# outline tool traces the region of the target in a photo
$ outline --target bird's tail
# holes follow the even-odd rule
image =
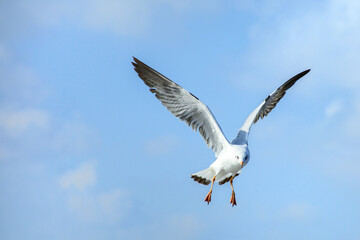
[[[208,168],[207,169],[200,171],[191,175],[191,178],[193,178],[195,182],[196,181],[202,184],[206,185],[210,184],[215,175],[214,169]]]

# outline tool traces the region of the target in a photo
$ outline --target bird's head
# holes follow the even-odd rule
[[[243,162],[242,166],[244,167],[249,161],[250,159],[250,154],[248,151],[243,157]]]
[[[235,155],[235,159],[239,161],[239,162],[242,166],[243,167],[249,162],[250,158],[250,153],[247,147],[246,148],[242,148],[238,149],[237,150],[234,154]]]

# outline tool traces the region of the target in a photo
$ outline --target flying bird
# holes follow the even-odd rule
[[[193,130],[198,131],[205,141],[208,147],[214,151],[216,159],[207,169],[198,172],[191,175],[192,178],[199,183],[206,185],[211,184],[210,190],[207,195],[204,201],[210,204],[212,192],[214,182],[218,182],[221,185],[225,183],[230,182],[232,192],[230,202],[232,206],[237,205],[233,185],[233,179],[240,174],[242,168],[249,162],[250,156],[248,145],[248,137],[251,126],[257,122],[260,118],[263,119],[276,105],[283,97],[288,89],[292,87],[299,79],[308,73],[310,69],[304,71],[296,75],[287,81],[273,92],[249,115],[240,129],[235,139],[230,142],[226,139],[222,130],[209,108],[194,95],[166,77],[134,57],[133,66],[138,75],[167,109],[178,118],[190,126]]]

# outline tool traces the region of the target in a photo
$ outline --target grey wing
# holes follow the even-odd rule
[[[239,131],[237,137],[231,142],[234,144],[247,144],[247,139],[251,126],[257,122],[260,118],[262,119],[270,113],[274,109],[277,104],[285,95],[287,90],[293,86],[296,82],[298,80],[305,75],[311,70],[309,69],[296,75],[283,84],[263,101],[248,117]]]
[[[216,156],[223,149],[226,144],[229,144],[216,120],[208,107],[192,94],[160,73],[145,64],[134,57],[134,62],[132,62],[135,70],[146,85],[150,87],[150,90],[172,114],[189,125],[194,131],[199,130],[199,132],[207,144],[207,146],[213,150]]]

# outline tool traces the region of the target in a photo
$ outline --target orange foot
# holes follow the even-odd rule
[[[235,197],[235,193],[233,192],[232,191],[232,195],[230,201],[230,203],[232,204],[232,208],[234,205],[237,205]]]
[[[208,203],[209,204],[211,200],[211,196],[212,192],[211,190],[207,195],[204,201]]]

